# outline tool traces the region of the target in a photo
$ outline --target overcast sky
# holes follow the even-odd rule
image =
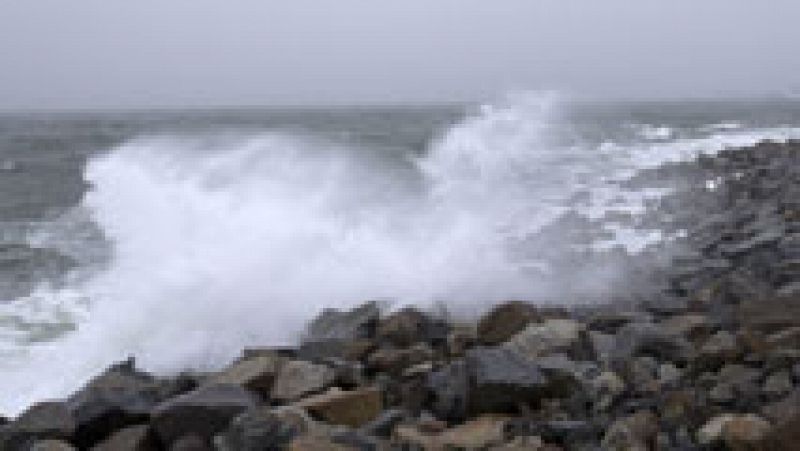
[[[0,0],[0,109],[245,105],[386,103],[488,99],[510,89],[561,89],[573,95],[597,97],[638,97],[755,96],[800,92],[800,0],[248,0]]]

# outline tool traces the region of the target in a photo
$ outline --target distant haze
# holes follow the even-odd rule
[[[702,97],[796,95],[800,90],[800,1],[794,0],[345,0],[78,0],[0,0],[0,109],[193,107],[202,106],[345,104],[468,101],[489,98],[512,89],[560,89],[579,96],[607,98]]]

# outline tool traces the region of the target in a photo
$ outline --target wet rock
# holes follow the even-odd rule
[[[208,379],[207,383],[213,385],[217,384],[238,385],[260,395],[264,398],[268,398],[274,381],[284,362],[284,358],[276,354],[270,355],[265,354],[246,359],[240,360],[234,363],[219,373],[214,375]]]
[[[305,361],[295,360],[288,362],[281,368],[276,377],[270,393],[270,398],[280,402],[287,402],[297,400],[306,395],[320,392],[326,389],[334,382],[336,375],[335,371],[328,366],[315,364]]]
[[[345,391],[333,389],[325,393],[309,397],[297,403],[296,406],[305,409],[315,417],[320,418],[330,424],[344,425],[354,427],[359,427],[376,418],[383,408],[382,392],[374,388],[365,388],[357,390]]]
[[[136,370],[133,359],[111,367],[105,372],[91,381],[84,387],[68,399],[67,404],[77,422],[77,429],[75,435],[75,444],[82,448],[88,448],[102,440],[112,432],[130,425],[146,422],[153,408],[161,401],[190,387],[184,387],[179,383],[158,380],[149,374]]]
[[[375,302],[370,302],[351,310],[342,312],[334,309],[326,309],[316,318],[309,325],[306,336],[298,352],[299,358],[315,360],[330,357],[349,358],[369,348],[377,327],[380,313],[379,305]]]
[[[294,438],[307,430],[305,421],[299,416],[295,417],[275,412],[270,407],[262,406],[247,411],[235,417],[226,430],[215,439],[215,444],[220,451],[255,451],[284,449]]]
[[[477,330],[478,341],[484,345],[495,345],[503,343],[530,324],[543,321],[536,307],[529,303],[518,301],[512,301],[497,305],[478,321]]]
[[[157,440],[147,424],[131,426],[118,430],[113,433],[107,438],[92,448],[92,451],[158,451]]]
[[[407,307],[391,314],[378,323],[377,332],[377,337],[380,342],[387,343],[397,347],[407,347],[419,342],[443,344],[446,339],[447,329],[443,322],[433,320],[417,309]]]
[[[624,450],[637,450],[646,451],[654,448],[654,443],[659,432],[658,419],[651,411],[639,411],[629,416],[621,418],[614,422],[606,432],[602,440],[603,449]]]
[[[581,335],[586,327],[577,321],[568,319],[550,319],[541,324],[531,324],[508,340],[502,347],[513,351],[529,359],[534,360],[539,357],[559,352],[575,352],[581,341]]]
[[[380,313],[377,302],[369,302],[351,310],[343,312],[333,309],[326,309],[309,324],[306,340],[311,341],[342,340],[349,340],[374,337]]]
[[[206,440],[225,429],[233,418],[244,411],[255,407],[258,402],[257,396],[238,385],[207,385],[164,402],[154,409],[151,420],[151,426],[162,443],[171,444],[178,439],[188,435],[196,435]]]
[[[32,406],[13,421],[0,428],[0,450],[8,451],[26,450],[34,441],[47,440],[68,440],[73,436],[76,429],[76,423],[73,415],[65,403],[55,402],[42,402]]]
[[[517,410],[520,405],[535,403],[548,393],[549,382],[538,366],[514,352],[504,348],[474,348],[466,353],[466,362],[470,383],[470,390],[468,395],[469,411],[476,413],[508,412]]]
[[[469,376],[465,361],[459,360],[449,364],[437,371],[430,373],[427,378],[426,385],[430,397],[429,408],[435,414],[437,418],[449,421],[461,421],[466,417],[468,405],[469,383]]]

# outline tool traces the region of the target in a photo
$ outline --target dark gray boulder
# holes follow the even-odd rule
[[[450,421],[462,421],[466,418],[468,405],[469,385],[469,375],[465,360],[457,360],[438,370],[428,374],[426,384],[429,399],[428,408],[440,419]]]
[[[80,448],[88,448],[104,439],[112,432],[127,426],[147,422],[152,409],[160,402],[186,389],[180,382],[158,380],[149,374],[136,370],[133,359],[111,367],[69,398],[66,403],[77,423],[75,442]]]
[[[153,411],[151,421],[151,426],[162,444],[169,445],[181,437],[189,435],[196,435],[206,440],[225,429],[233,418],[244,411],[255,407],[259,401],[256,395],[237,385],[229,385],[220,384],[204,386],[168,400],[157,406]]]
[[[547,378],[538,366],[527,359],[512,351],[502,348],[475,348],[467,351],[465,358],[469,379],[468,411],[473,414],[482,413],[497,413],[517,411],[521,405],[536,403],[546,394],[549,387]]]
[[[333,357],[345,358],[359,351],[355,348],[368,347],[369,340],[374,337],[380,314],[380,310],[376,302],[369,302],[348,311],[341,311],[333,309],[326,309],[309,324],[305,337],[298,351],[298,357],[305,359],[320,359]]]
[[[295,421],[290,421],[287,416],[274,413],[271,408],[262,406],[245,412],[235,417],[226,430],[215,439],[215,443],[221,451],[270,451],[283,449],[297,436],[303,431],[303,425]]]
[[[513,301],[500,304],[496,306],[480,319],[477,326],[477,332],[479,343],[486,345],[495,345],[503,343],[517,333],[521,331],[529,324],[533,322],[541,322],[543,319],[535,306],[529,303],[518,301]]]
[[[34,442],[42,440],[69,440],[75,432],[76,426],[75,420],[71,412],[63,402],[42,402],[32,406],[13,421],[0,427],[0,451],[18,451],[27,450]]]

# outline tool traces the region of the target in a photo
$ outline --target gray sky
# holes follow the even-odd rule
[[[562,89],[573,95],[596,97],[756,96],[800,91],[800,0],[207,0],[0,0],[0,109],[39,108],[87,108],[173,106],[381,103],[486,99],[514,89]]]

